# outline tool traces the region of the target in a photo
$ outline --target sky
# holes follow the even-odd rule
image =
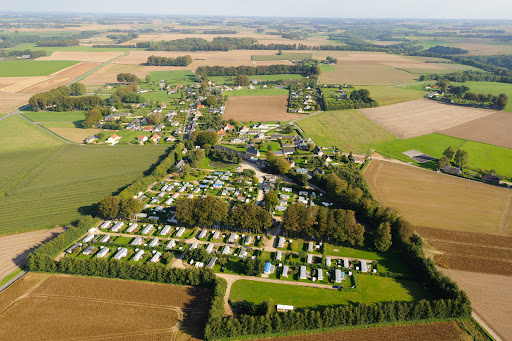
[[[241,16],[315,17],[348,18],[427,18],[456,19],[512,19],[512,0],[487,0],[483,2],[479,0],[391,0],[194,0],[190,1],[176,0],[153,0],[149,1],[133,0],[35,0],[11,1],[3,0],[0,11],[63,12],[111,13],[128,14],[200,15]]]

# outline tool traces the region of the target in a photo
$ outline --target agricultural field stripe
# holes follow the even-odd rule
[[[68,86],[72,84],[80,81],[84,79],[101,68],[109,64],[118,59],[127,55],[135,49],[131,49],[123,54],[116,57],[102,64],[87,72],[81,76],[77,78],[73,81],[66,85]]]

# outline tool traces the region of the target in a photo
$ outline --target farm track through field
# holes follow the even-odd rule
[[[27,297],[35,290],[43,284],[49,277],[50,276],[47,276],[42,279],[42,280],[38,282],[28,290],[22,295],[17,298],[8,305],[4,310],[0,312],[0,316],[3,314],[12,307],[18,302],[23,299]]]

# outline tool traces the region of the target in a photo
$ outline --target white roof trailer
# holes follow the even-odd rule
[[[100,228],[103,229],[108,229],[110,227],[111,223],[111,221],[109,220],[101,224]]]
[[[213,239],[217,240],[218,239],[220,238],[220,233],[219,231],[215,231],[213,235]]]
[[[132,224],[128,227],[126,231],[127,233],[131,233],[135,231],[138,227],[138,224],[136,223],[134,223]]]
[[[230,246],[226,245],[223,250],[222,254],[225,255],[230,253]]]
[[[200,232],[199,237],[199,239],[202,239],[206,237],[208,231],[206,230],[208,229],[204,229]]]
[[[277,248],[282,248],[284,247],[285,239],[285,238],[281,236],[280,238],[279,236]]]
[[[151,230],[153,229],[153,225],[151,224],[149,224],[143,229],[142,234],[146,235],[150,234]]]
[[[245,245],[249,245],[250,244],[252,239],[250,235],[247,235],[244,242]]]
[[[307,256],[307,263],[310,264],[311,264],[313,259],[313,255],[309,254]]]
[[[325,262],[326,266],[331,266],[331,259],[330,257],[326,257]]]
[[[166,225],[160,232],[160,235],[167,235],[170,231],[171,227],[170,225]]]
[[[191,244],[190,249],[191,250],[193,250],[197,248],[198,244],[199,243],[195,242]]]
[[[134,255],[133,259],[134,261],[138,261],[144,256],[145,252],[144,250],[140,250]]]
[[[343,259],[344,268],[345,268],[349,269],[350,267],[349,262],[350,261],[346,258]]]
[[[171,249],[175,247],[176,245],[176,241],[174,240],[170,240],[166,247],[167,249]]]
[[[309,242],[308,245],[308,250],[306,251],[310,252],[313,252],[314,244],[313,242]]]
[[[366,272],[368,271],[368,267],[366,261],[367,260],[361,260],[361,272]]]
[[[104,247],[97,253],[97,257],[100,258],[105,257],[109,251],[109,248],[105,247]]]
[[[179,228],[178,232],[176,233],[176,237],[182,237],[183,233],[185,232],[185,228],[184,227],[180,227],[182,228]]]
[[[318,270],[317,268],[317,279],[320,281],[324,280],[323,279],[323,269],[319,268]]]
[[[337,283],[341,283],[341,270],[339,269],[335,269],[335,275],[334,282]]]
[[[159,239],[157,238],[153,238],[155,239],[152,239],[150,243],[147,245],[150,247],[156,247],[158,245],[159,241]]]
[[[142,237],[136,237],[131,243],[131,245],[141,245],[143,241]]]
[[[276,260],[280,261],[281,259],[282,261],[282,251],[277,251],[276,254]]]
[[[284,265],[282,271],[282,276],[284,277],[288,277],[288,273],[289,269],[288,265]]]
[[[110,235],[104,235],[100,241],[100,242],[105,243],[107,243],[110,239]]]
[[[115,259],[120,260],[122,258],[126,257],[128,253],[128,252],[127,248],[121,248],[116,254],[114,257]]]
[[[218,257],[212,257],[209,262],[207,266],[207,268],[211,269],[215,265],[217,258]]]
[[[92,241],[94,239],[94,235],[90,234],[83,238],[82,242],[84,243],[88,243]]]
[[[115,224],[114,225],[111,229],[112,232],[118,232],[124,227],[124,223],[120,221]]]
[[[215,245],[210,243],[206,248],[206,250],[209,254],[210,253],[213,251],[214,246]]]
[[[153,256],[150,261],[153,263],[155,263],[159,262],[161,256],[161,252],[156,252]]]
[[[307,277],[307,275],[306,266],[300,266],[300,274],[299,279],[306,279]]]

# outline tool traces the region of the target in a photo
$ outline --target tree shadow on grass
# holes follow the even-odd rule
[[[200,339],[204,337],[203,333],[208,319],[208,314],[212,296],[212,290],[201,288],[188,287],[187,294],[193,298],[184,304],[183,309],[183,321],[180,321],[181,323],[180,331],[195,338]]]

